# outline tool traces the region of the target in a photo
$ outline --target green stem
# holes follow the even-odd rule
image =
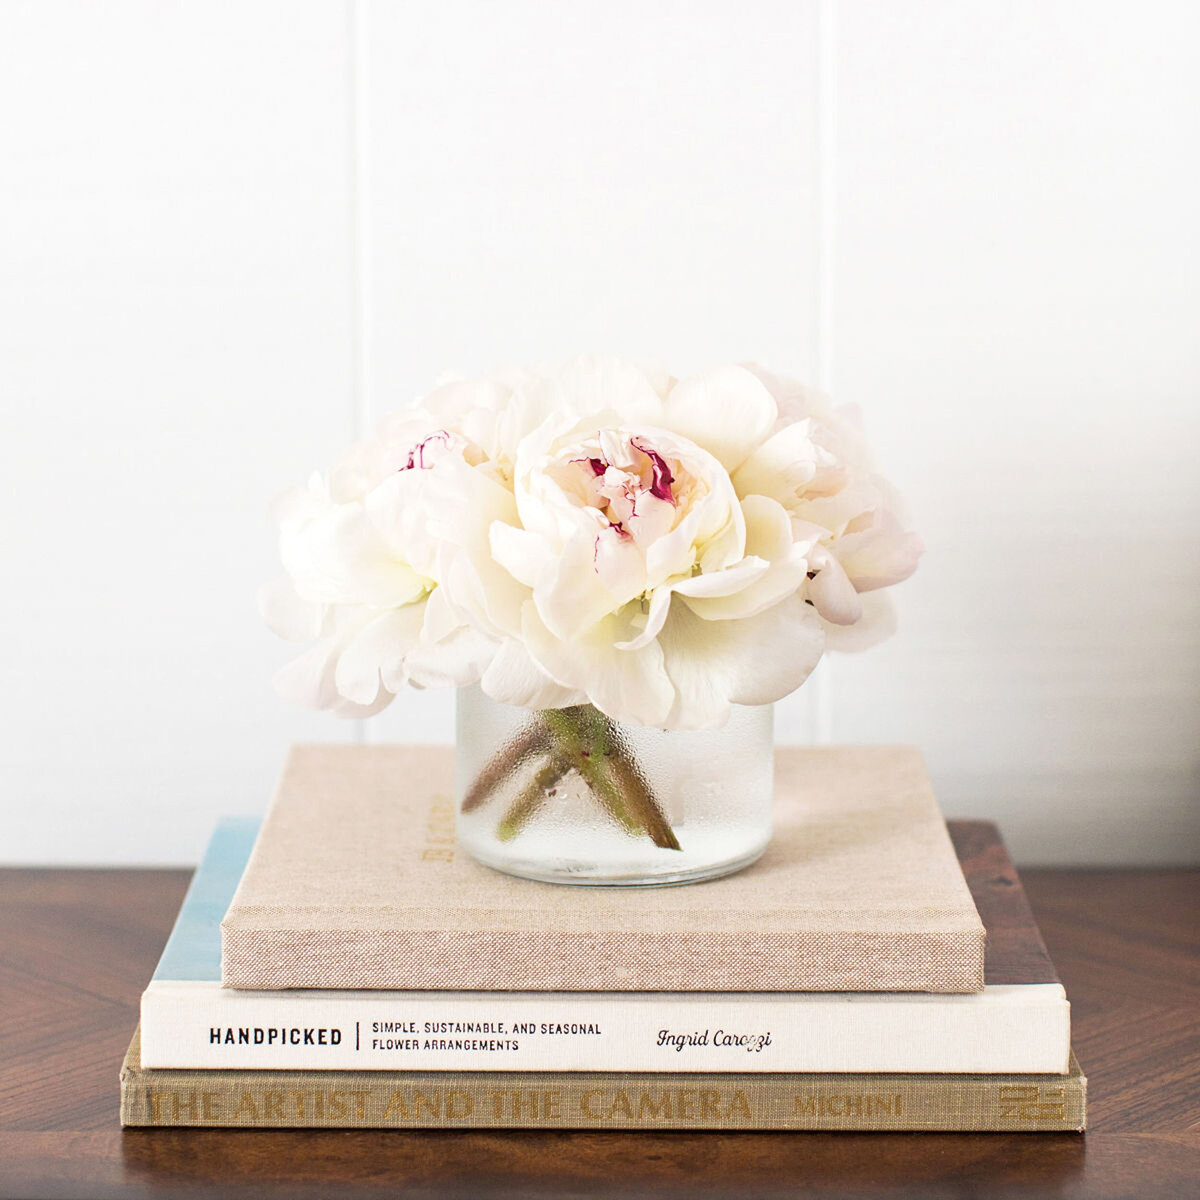
[[[462,812],[472,812],[492,797],[535,752],[546,758],[510,804],[497,828],[497,837],[504,842],[515,838],[546,801],[548,792],[572,769],[579,773],[595,800],[632,836],[645,834],[660,848],[677,850],[681,847],[652,788],[614,723],[591,705],[539,711],[536,720],[514,740],[508,743],[488,762],[472,784],[462,804]]]
[[[496,834],[498,840],[505,842],[513,840],[548,799],[548,793],[570,769],[569,765],[556,758],[548,758],[521,790],[498,824]]]
[[[609,767],[623,793],[631,798],[638,813],[641,824],[656,845],[666,849],[680,850],[681,846],[650,784],[632,755],[619,749],[609,760]],[[619,747],[619,735],[613,730],[614,743]]]
[[[545,749],[548,741],[546,728],[541,720],[536,720],[511,741],[504,744],[500,749],[486,764],[472,783],[460,806],[462,812],[469,813],[482,806],[493,794],[534,752]]]
[[[645,833],[661,848],[679,850],[680,845],[653,791],[611,720],[590,705],[549,711],[542,714],[557,740],[570,747],[573,764],[587,782],[592,793],[616,821],[633,834]]]
[[[611,816],[629,832],[635,835],[643,831],[619,787],[607,768],[608,739],[604,736],[603,717],[592,706],[576,706],[567,708],[545,711],[542,715],[555,740],[557,752],[581,775],[593,796],[604,806]]]

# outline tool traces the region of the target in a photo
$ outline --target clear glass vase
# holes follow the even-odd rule
[[[458,692],[456,769],[459,804],[457,834],[460,845],[478,861],[506,873],[547,882],[618,885],[647,885],[689,882],[727,874],[750,864],[762,854],[770,838],[773,785],[773,707],[736,707],[724,727],[698,732],[664,730],[615,722],[590,706],[534,711],[491,702],[477,686]]]

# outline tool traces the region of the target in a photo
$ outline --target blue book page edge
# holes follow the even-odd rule
[[[201,862],[194,875],[153,977],[153,981],[192,981],[221,982],[221,947],[220,924],[231,902],[252,850],[261,824],[261,818],[222,818],[215,828]]]

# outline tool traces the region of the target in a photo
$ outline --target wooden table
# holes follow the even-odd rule
[[[417,1196],[426,1197],[647,1197],[906,1196],[922,1198],[1013,1196],[1172,1198],[1200,1195],[1200,871],[1025,871],[1025,885],[1073,1005],[1076,1050],[1090,1081],[1090,1133],[1079,1135],[504,1132],[121,1130],[118,1126],[117,1071],[137,1018],[137,999],[154,966],[189,879],[183,871],[0,870],[0,1198],[217,1197]]]

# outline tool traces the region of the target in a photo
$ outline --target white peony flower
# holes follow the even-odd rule
[[[918,535],[906,529],[900,498],[876,471],[860,425],[852,411],[834,409],[823,394],[750,365],[778,404],[781,417],[775,429],[738,468],[734,480],[740,491],[755,491],[774,498],[790,512],[796,534],[815,538],[807,596],[825,623],[831,649],[860,649],[878,642],[895,630],[891,603],[884,595],[863,600],[864,595],[900,582],[914,573],[924,546]]]
[[[455,686],[478,681],[493,699],[534,709],[591,703],[615,719],[668,728],[710,728],[725,722],[731,704],[768,704],[800,686],[829,642],[869,642],[890,631],[889,611],[871,600],[915,569],[921,541],[904,527],[895,496],[872,466],[860,428],[818,395],[755,367],[725,366],[678,381],[659,369],[617,359],[577,358],[561,367],[507,368],[475,380],[447,379],[414,407],[383,423],[377,434],[278,505],[285,580],[262,591],[263,616],[283,636],[315,644],[278,676],[281,691],[301,703],[358,716],[380,710],[402,685]]]
[[[628,364],[579,359],[560,377],[534,385],[547,419],[522,437],[513,473],[517,520],[491,525],[491,560],[480,567],[495,579],[497,566],[525,589],[519,608],[498,621],[506,645],[482,677],[483,689],[497,701],[547,708],[588,701],[614,718],[673,728],[704,728],[724,723],[731,703],[760,704],[778,699],[799,685],[819,659],[823,642],[819,622],[802,597],[813,538],[795,539],[785,509],[766,495],[738,496],[725,463],[741,461],[776,418],[775,404],[761,383],[741,368],[727,368],[672,386],[664,398],[647,377]],[[679,431],[680,424],[705,440],[708,448]]]
[[[511,513],[509,493],[493,484],[490,494],[474,496],[472,505],[455,504],[454,491],[441,485],[444,477],[483,459],[477,447],[457,433],[435,425],[429,414],[417,411],[387,425],[383,437],[353,448],[325,475],[314,475],[306,488],[287,493],[276,506],[282,561],[288,576],[260,592],[260,609],[267,623],[284,638],[317,643],[275,677],[277,689],[288,699],[308,707],[329,708],[344,716],[365,716],[381,710],[402,686],[455,686],[476,681],[495,647],[466,622],[441,585],[453,549],[439,533],[439,522],[473,520],[486,524]]]

